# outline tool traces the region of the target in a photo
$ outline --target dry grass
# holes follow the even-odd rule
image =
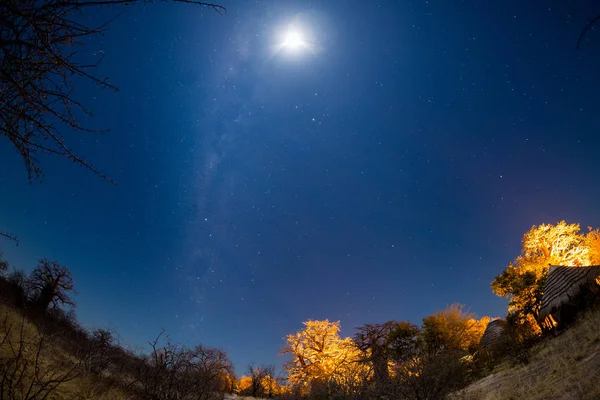
[[[589,400],[600,400],[600,308],[583,316],[578,323],[556,338],[549,338],[535,346],[532,350],[529,364],[509,367],[507,363],[501,365],[490,375],[473,384],[453,397],[457,400]]]
[[[107,387],[93,376],[85,372],[81,361],[61,348],[59,338],[39,331],[36,325],[8,306],[0,304],[0,385],[4,384],[0,389],[0,399],[31,400],[46,398],[60,400],[81,400],[85,399],[94,400],[119,400],[127,398],[116,388]],[[8,382],[5,376],[13,376],[12,381]]]

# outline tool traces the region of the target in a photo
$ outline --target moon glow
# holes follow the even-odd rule
[[[301,48],[307,46],[300,32],[295,30],[291,30],[286,33],[283,43],[282,42],[282,47],[293,51],[297,51]]]

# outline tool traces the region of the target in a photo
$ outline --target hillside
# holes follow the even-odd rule
[[[152,343],[154,349],[148,354],[136,354],[113,342],[108,331],[86,332],[74,323],[60,325],[49,313],[37,315],[30,310],[19,309],[0,303],[0,400],[116,400],[122,399],[137,400],[164,400],[173,399],[218,400],[223,398],[224,393],[229,371],[226,356],[220,351],[198,345],[193,350],[170,342],[168,338],[160,341],[162,334]]]
[[[516,365],[507,361],[497,366],[491,374],[469,386],[460,393],[454,396],[454,400],[559,400],[593,400],[600,399],[600,308],[585,315],[572,327],[556,337],[548,338],[539,343],[531,349],[530,362],[525,365]]]
[[[107,377],[92,373],[90,363],[92,354],[88,353],[85,359],[66,349],[74,344],[66,342],[68,336],[55,332],[45,332],[16,309],[0,303],[0,398],[9,400],[62,399],[118,400],[127,398],[121,390],[110,382]]]

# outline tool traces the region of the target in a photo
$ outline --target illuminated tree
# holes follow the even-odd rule
[[[464,357],[474,350],[485,330],[489,318],[478,319],[472,314],[464,310],[464,306],[455,304],[442,311],[433,314],[423,319],[422,329],[408,322],[397,322],[387,336],[388,352],[391,362],[391,385],[385,394],[393,393],[390,398],[441,399],[449,393],[460,389],[468,383],[470,363]]]
[[[243,395],[250,395],[252,392],[252,378],[247,375],[243,375],[239,380],[237,384],[238,390],[239,393]]]
[[[300,389],[305,393],[312,390],[328,390],[331,386],[348,391],[366,376],[366,370],[359,361],[362,356],[361,352],[350,338],[343,338],[339,336],[340,326],[339,322],[309,320],[303,323],[305,328],[297,333],[288,335],[286,339],[286,345],[280,352],[291,355],[291,359],[285,364],[290,384]]]
[[[293,384],[305,384],[315,380],[327,378],[335,369],[340,351],[339,351],[342,340],[339,335],[340,325],[339,321],[335,322],[310,320],[303,323],[306,328],[294,334],[287,335],[286,339],[287,343],[281,352],[285,354],[292,354],[292,359],[284,365],[288,372],[289,381]]]
[[[264,397],[266,391],[263,385],[263,382],[268,375],[269,371],[264,367],[258,367],[250,365],[248,369],[249,375],[251,379],[251,393],[252,397]]]
[[[236,392],[237,385],[238,381],[232,364],[231,368],[224,372],[220,373],[220,378],[221,382],[220,384],[221,390],[225,393],[232,393]]]
[[[248,376],[243,376],[240,382],[240,393],[257,398],[267,397],[271,397],[277,393],[277,384],[275,376],[275,367],[272,365],[268,365],[256,366],[252,364],[248,366],[247,370]]]
[[[478,320],[475,315],[464,310],[464,306],[459,304],[454,304],[441,311],[433,314],[423,319],[423,324],[420,335],[423,341],[423,347],[428,356],[432,357],[444,352],[473,352],[478,345],[490,319],[488,316]]]
[[[250,375],[245,375],[241,377],[238,383],[238,394],[246,396],[250,396],[258,398],[265,397],[269,398],[284,395],[287,391],[287,389],[275,375],[275,369],[272,365],[270,366],[256,367],[250,366],[247,371]]]
[[[564,220],[555,225],[549,224],[542,224],[538,226],[534,226],[523,236],[523,245],[521,254],[517,260],[520,267],[535,270],[542,264],[546,266],[549,264],[574,266],[589,265],[589,250],[584,244],[584,235],[580,233],[580,228],[579,224],[567,224]]]
[[[265,392],[266,396],[270,398],[284,395],[288,393],[288,388],[284,384],[283,379],[275,376],[273,369],[273,373],[265,376],[263,380],[263,387],[265,388]]]
[[[493,292],[500,296],[509,298],[509,311],[517,321],[536,321],[539,311],[544,281],[547,275],[550,264],[554,265],[575,266],[590,265],[593,254],[588,243],[593,239],[587,239],[585,235],[581,233],[579,224],[567,224],[564,220],[555,225],[545,224],[532,227],[523,237],[521,254],[499,275],[491,283]]]
[[[589,252],[590,262],[593,265],[600,265],[600,229],[593,230],[592,227],[588,227],[589,231],[586,237],[586,243],[589,248]]]

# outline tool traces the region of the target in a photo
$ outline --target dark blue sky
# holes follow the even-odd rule
[[[173,338],[192,345],[199,342],[226,350],[241,373],[249,362],[281,364],[278,354],[286,334],[296,331],[306,319],[341,320],[344,335],[352,335],[355,326],[395,319],[419,322],[422,317],[460,301],[479,315],[504,316],[507,302],[493,295],[488,284],[519,252],[521,235],[534,224],[563,220],[600,226],[599,157],[600,34],[593,30],[580,50],[574,49],[581,29],[600,9],[590,2],[440,1],[419,2],[298,1],[224,2],[229,11],[224,16],[190,5],[164,3],[99,10],[83,16],[95,25],[120,12],[103,37],[89,41],[86,55],[102,49],[107,57],[96,72],[121,88],[119,93],[106,92],[87,82],[79,82],[75,94],[95,112],[90,127],[111,129],[106,134],[65,134],[70,144],[119,184],[115,187],[67,161],[44,158],[45,181],[29,184],[21,161],[5,139],[0,146],[0,227],[18,235],[22,245],[0,244],[13,265],[31,270],[40,256],[55,259],[72,269],[76,283],[78,316],[84,325],[116,328],[125,344],[143,345],[164,327]],[[313,51],[272,53],[282,30],[293,23],[301,25]]]

